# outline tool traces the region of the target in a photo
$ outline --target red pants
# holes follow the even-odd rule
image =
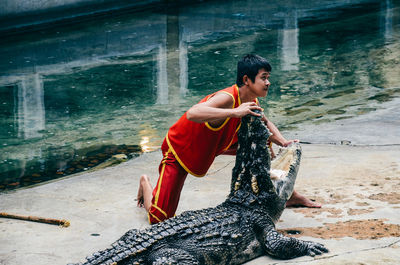
[[[159,167],[159,178],[153,192],[152,204],[148,212],[148,216],[150,224],[154,224],[174,216],[179,202],[181,190],[182,190],[184,182],[188,173],[185,170],[179,163],[169,148],[165,140],[161,148],[164,156]]]

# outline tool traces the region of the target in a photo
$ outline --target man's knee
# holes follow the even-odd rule
[[[150,184],[150,180],[148,176],[146,175],[142,175],[140,178],[140,184],[141,186],[148,185]]]

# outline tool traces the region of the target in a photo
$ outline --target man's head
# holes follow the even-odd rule
[[[272,68],[268,61],[264,58],[260,56],[252,54],[249,54],[245,56],[238,62],[237,69],[237,77],[236,84],[240,87],[244,85],[243,81],[243,77],[246,76],[253,82],[255,82],[255,79],[260,69],[263,69],[268,72],[271,72]]]

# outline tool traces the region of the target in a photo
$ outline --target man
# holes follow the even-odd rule
[[[205,176],[215,157],[221,154],[236,154],[237,138],[237,132],[240,127],[242,117],[249,114],[259,116],[254,110],[262,110],[258,103],[257,97],[266,97],[270,84],[269,80],[271,67],[267,60],[257,55],[247,55],[238,62],[236,84],[208,96],[192,107],[169,129],[161,148],[164,156],[159,167],[160,175],[156,186],[153,190],[148,177],[144,174],[140,180],[140,185],[138,193],[138,205],[144,207],[148,212],[149,222],[153,224],[174,216],[177,207],[184,182],[188,173],[198,177]],[[286,140],[279,131],[277,127],[262,114],[262,119],[272,134],[269,141],[280,146],[287,146],[293,142],[298,142],[298,140]],[[286,206],[322,207],[295,191]]]

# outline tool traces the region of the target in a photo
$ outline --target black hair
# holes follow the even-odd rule
[[[253,54],[249,54],[247,55],[246,55],[238,62],[237,67],[237,77],[236,84],[240,87],[244,85],[243,80],[244,75],[246,75],[250,78],[252,82],[255,82],[255,78],[261,68],[268,72],[271,72],[272,68],[268,61],[264,58],[260,56]]]

